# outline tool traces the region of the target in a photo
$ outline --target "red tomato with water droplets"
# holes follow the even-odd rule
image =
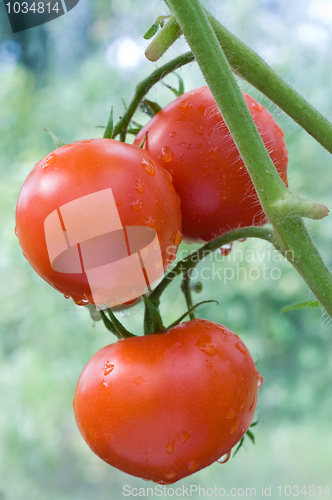
[[[42,278],[67,297],[72,297],[80,306],[92,301],[90,286],[85,272],[59,272],[51,266],[45,235],[45,221],[51,213],[59,214],[60,207],[94,193],[100,193],[110,188],[112,192],[121,227],[136,226],[151,228],[157,233],[162,259],[162,265],[165,272],[174,259],[182,235],[181,226],[180,200],[173,186],[168,172],[149,153],[134,146],[110,139],[95,139],[79,141],[60,147],[38,162],[25,181],[19,196],[16,213],[16,233],[24,255],[34,269]],[[82,209],[76,220],[77,226],[89,217],[89,209]],[[91,225],[98,224],[102,214],[101,211]],[[105,256],[98,256],[100,262],[105,262]],[[67,228],[62,227],[63,233],[68,235]],[[96,239],[90,238],[91,246]],[[75,243],[69,241],[68,248]]]
[[[251,179],[208,87],[203,87],[184,94],[157,113],[139,133],[133,143],[140,146],[146,134],[148,135],[143,148],[155,156],[172,175],[175,188],[180,196],[183,221],[183,234],[188,239],[209,241],[214,238],[234,229],[251,225],[260,226],[267,222]],[[248,95],[244,94],[245,100],[264,143],[283,181],[287,186],[287,170],[288,156],[283,132],[267,109]]]
[[[92,451],[109,464],[129,474],[163,484],[173,483],[221,459],[225,460],[233,447],[244,435],[253,419],[262,378],[258,372],[247,348],[240,338],[225,327],[207,320],[197,319],[179,325],[163,333],[121,340],[98,351],[87,363],[77,383],[73,405],[78,428]]]

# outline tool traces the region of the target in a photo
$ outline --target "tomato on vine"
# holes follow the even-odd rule
[[[183,94],[157,113],[137,135],[134,144],[140,145],[146,135],[146,140],[143,148],[155,156],[172,175],[175,188],[181,199],[181,209],[183,220],[183,235],[189,239],[209,241],[233,229],[252,225],[259,226],[267,222],[251,179],[208,87],[203,87]],[[267,109],[247,94],[243,95],[269,154],[283,181],[287,185],[287,169],[288,157],[283,132]]]
[[[241,440],[252,421],[262,380],[247,348],[240,338],[223,326],[201,318],[183,323],[164,332],[140,337],[126,338],[103,348],[90,359],[81,374],[76,387],[73,406],[78,428],[92,451],[109,464],[129,474],[163,484],[173,483],[204,468],[223,457],[223,462],[228,457],[233,446]]]
[[[169,174],[149,153],[134,146],[110,139],[80,140],[60,147],[38,162],[25,181],[19,196],[16,212],[16,233],[25,256],[33,268],[42,278],[67,297],[71,297],[79,304],[93,303],[101,305],[107,298],[109,306],[130,302],[139,296],[148,282],[146,276],[161,277],[173,260],[182,237],[179,198],[173,187]],[[155,259],[150,263],[146,257],[148,247],[154,253]],[[105,279],[105,265],[112,278]],[[114,295],[109,298],[107,293]]]

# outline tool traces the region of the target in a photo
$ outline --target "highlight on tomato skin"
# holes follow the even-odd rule
[[[138,239],[136,228],[140,230],[149,245],[157,247],[155,260],[158,265],[158,278],[162,276],[174,259],[182,236],[181,223],[180,200],[170,179],[170,174],[149,153],[129,144],[110,139],[90,139],[65,145],[57,149],[38,162],[25,180],[19,195],[16,211],[16,233],[23,253],[34,270],[47,282],[67,298],[71,297],[79,305],[85,305],[89,302],[97,305],[102,304],[109,290],[101,288],[102,272],[97,268],[108,265],[107,255],[113,254],[111,264],[137,256],[137,251],[131,251],[133,246],[146,249]],[[116,307],[120,304],[132,302],[143,294],[132,290],[133,273],[128,273],[130,280],[120,273],[126,266],[116,268],[119,279],[113,279],[110,295],[114,302],[106,304],[110,307]],[[146,277],[138,274],[142,272],[142,265],[137,271],[140,281],[139,291],[148,285]],[[97,270],[95,280],[98,293],[92,288],[88,271]],[[90,264],[86,266],[85,254]],[[106,284],[111,287],[111,279]],[[120,294],[120,284],[124,292]],[[114,298],[119,293],[121,299]],[[152,272],[157,268],[151,265]],[[52,252],[55,256],[51,263]]]
[[[80,375],[76,388],[73,406],[77,425],[88,446],[104,461],[126,473],[162,484],[171,484],[204,468],[230,454],[231,449],[241,440],[252,422],[262,379],[247,348],[240,338],[224,326],[201,318],[183,323],[165,332],[122,340],[101,349],[90,359]]]
[[[183,94],[157,113],[142,129],[135,139],[134,144],[139,146],[146,137],[143,147],[159,160],[162,165],[172,174],[174,186],[181,199],[182,224],[184,237],[189,240],[209,241],[231,230],[251,225],[260,226],[267,222],[252,181],[208,87],[202,87]],[[266,147],[283,182],[287,185],[287,175],[288,155],[283,132],[267,109],[250,96],[244,93],[245,101]]]

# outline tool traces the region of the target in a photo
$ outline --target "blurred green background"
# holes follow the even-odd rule
[[[168,12],[160,1],[124,0],[80,0],[79,4],[66,15],[49,23],[12,35],[3,2],[0,6],[0,218],[0,278],[0,500],[69,500],[122,498],[123,486],[146,488],[153,485],[115,470],[92,454],[76,429],[72,407],[72,401],[77,379],[86,362],[99,349],[114,340],[100,322],[94,324],[87,310],[68,301],[38,277],[23,257],[15,235],[15,206],[21,185],[34,164],[54,149],[51,139],[43,130],[47,126],[66,143],[85,138],[101,137],[112,105],[116,120],[123,111],[123,101],[129,103],[137,83],[156,67],[187,50],[182,38],[169,50],[162,61],[155,64],[145,61],[144,52],[147,43],[142,37],[158,15]],[[317,308],[279,314],[284,306],[309,299],[313,296],[297,273],[266,244],[255,239],[234,245],[234,251],[224,260],[218,253],[211,261],[200,263],[211,271],[197,300],[216,298],[220,303],[201,306],[199,315],[224,324],[241,336],[250,349],[264,380],[258,405],[259,425],[255,428],[256,446],[248,440],[235,458],[224,465],[216,464],[178,483],[176,487],[193,485],[209,488],[242,488],[234,498],[246,496],[245,488],[256,488],[256,496],[262,496],[261,489],[271,486],[271,498],[285,497],[290,492],[286,485],[314,485],[316,496],[328,497],[325,488],[329,484],[332,493],[332,390],[332,328],[329,318]],[[332,8],[330,0],[211,0],[205,5],[234,33],[253,48],[289,82],[327,117],[332,117]],[[240,81],[241,88],[265,104],[284,130],[289,153],[289,185],[294,192],[317,200],[332,208],[332,162],[328,153],[278,109],[247,84]],[[327,264],[331,267],[331,216],[319,222],[308,221],[308,226]],[[167,324],[185,310],[177,282],[166,294],[162,307]],[[203,85],[204,81],[195,63],[179,71],[187,90]],[[141,332],[142,309],[139,305],[127,314],[118,316],[130,330]],[[166,104],[174,97],[161,83],[150,92],[150,99]],[[234,270],[234,278],[226,282],[217,278],[217,268],[223,273],[225,268]],[[175,86],[177,79],[170,75],[165,82]],[[192,497],[204,496],[202,491],[192,492]],[[245,262],[249,253],[255,257],[253,262]],[[245,268],[237,278],[237,266]],[[172,496],[168,489],[162,498]]]

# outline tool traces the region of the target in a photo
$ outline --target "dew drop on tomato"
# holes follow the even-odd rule
[[[246,354],[247,351],[246,350],[243,344],[242,344],[238,342],[234,344],[236,345],[235,346],[241,353]]]
[[[196,469],[198,465],[198,462],[196,461],[191,461],[187,463],[187,469],[190,471],[192,471]]]
[[[106,376],[111,373],[114,369],[114,364],[110,363],[108,360],[103,364],[102,369],[105,376]]]
[[[136,200],[131,203],[130,202],[130,207],[134,212],[138,212],[139,211],[143,208],[143,202],[140,200]]]
[[[76,299],[74,300],[73,298],[74,303],[79,306],[85,306],[90,303],[89,302],[88,300],[80,299]]]
[[[229,451],[216,461],[221,464],[222,464],[226,463],[229,459],[231,455],[231,451],[233,450],[229,450]]]
[[[176,472],[174,471],[168,471],[170,472],[166,472],[164,475],[164,476],[167,480],[171,480],[172,479],[176,476]]]
[[[236,434],[234,433],[237,431],[239,423],[239,420],[236,420],[232,426],[231,428],[230,435]]]
[[[175,441],[172,439],[170,439],[167,445],[166,450],[166,451],[168,454],[172,454],[174,450],[175,445]]]
[[[153,163],[150,159],[146,158],[143,158],[142,163],[142,165],[147,174],[153,176],[155,175],[155,167]]]
[[[57,155],[54,153],[49,153],[51,154],[46,157],[46,160],[43,166],[44,169],[50,167],[50,166],[55,164],[57,160]]]
[[[197,341],[195,345],[202,351],[209,356],[213,356],[217,351],[217,347],[215,343],[212,338],[208,335],[202,335]]]
[[[263,384],[263,377],[259,374],[261,373],[256,372],[258,373],[258,377],[257,382],[258,387],[261,387]]]
[[[228,256],[231,252],[232,251],[233,243],[231,242],[232,243],[226,244],[224,245],[217,250],[217,252],[223,256]]]
[[[173,235],[171,240],[174,244],[175,246],[179,246],[183,238],[183,236],[182,234],[178,229]]]
[[[162,159],[165,163],[168,163],[172,161],[173,159],[173,154],[167,146],[163,146],[162,149],[161,153]]]
[[[229,410],[227,415],[226,418],[230,420],[231,419],[234,417],[235,413],[235,412],[234,408],[230,408],[230,410]]]
[[[144,194],[145,186],[144,188],[144,184],[141,180],[137,179],[139,180],[136,180],[135,187],[136,191],[141,194]]]

